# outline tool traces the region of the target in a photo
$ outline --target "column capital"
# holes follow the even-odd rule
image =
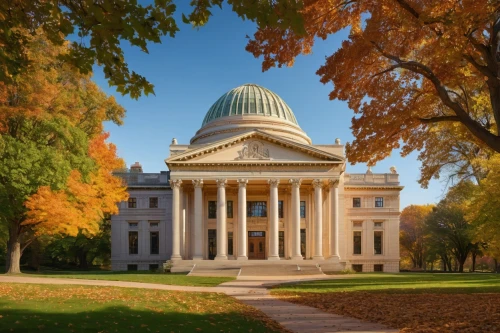
[[[248,183],[248,179],[238,179],[237,181],[239,185],[240,189],[242,187],[246,187]]]
[[[300,179],[291,179],[290,178],[289,183],[291,183],[292,187],[298,187],[296,188],[300,187],[301,183],[302,180]]]
[[[170,182],[170,186],[173,188],[180,188],[182,184],[182,180],[178,179],[172,179],[168,182]]]
[[[323,180],[321,179],[314,179],[312,183],[313,186],[316,190],[316,188],[320,188],[320,190],[323,186]]]
[[[329,186],[334,188],[338,188],[339,184],[339,179],[329,179],[328,182]]]
[[[227,179],[217,179],[216,182],[218,188],[225,188],[227,184]]]
[[[268,184],[272,187],[277,187],[279,185],[280,181],[281,180],[277,179],[273,178],[275,179],[270,179],[268,180]]]
[[[193,186],[196,188],[202,188],[204,183],[203,184],[203,179],[194,179],[196,180],[192,180]]]

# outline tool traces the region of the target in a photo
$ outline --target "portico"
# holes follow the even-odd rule
[[[333,256],[328,248],[323,248],[323,237],[329,238],[330,233],[334,239],[338,237],[335,227],[335,214],[323,214],[323,205],[328,206],[328,201],[323,201],[323,196],[329,197],[332,183],[339,183],[337,178],[316,178],[311,179],[291,178],[221,178],[211,177],[207,179],[171,179],[173,205],[177,205],[180,214],[172,214],[172,236],[178,237],[178,241],[173,240],[172,260],[208,260],[212,254],[215,260],[238,260],[259,259],[276,260],[291,259],[302,260],[306,254],[317,260]],[[209,240],[209,230],[216,229],[216,253],[210,253]],[[187,202],[193,197],[192,211],[188,212],[185,207],[181,207],[180,188],[182,188]],[[215,220],[207,209],[216,197],[216,209]],[[261,238],[262,244],[249,242],[253,235]],[[193,224],[191,228],[184,228],[186,235],[182,235],[178,230],[183,230],[182,225]],[[181,251],[181,238],[189,240]],[[334,205],[332,209],[325,210],[334,213],[337,209]],[[301,245],[301,230],[305,231],[306,238],[302,237]],[[330,201],[334,203],[338,202],[338,197]],[[260,249],[264,256],[257,256]],[[308,212],[307,206],[314,208]],[[301,248],[305,248],[305,253],[301,252]]]

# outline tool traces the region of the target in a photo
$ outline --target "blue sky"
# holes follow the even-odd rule
[[[315,73],[329,55],[339,48],[342,41],[347,35],[341,33],[331,37],[326,41],[318,41],[311,55],[298,57],[292,68],[274,68],[264,73],[261,69],[261,61],[245,51],[246,35],[253,36],[255,25],[251,22],[243,21],[228,8],[214,10],[214,15],[205,27],[197,29],[178,21],[181,30],[174,39],[164,38],[162,44],[150,44],[148,54],[124,45],[125,53],[129,68],[147,77],[155,86],[156,96],[143,97],[136,101],[116,93],[113,87],[108,87],[100,69],[96,69],[94,78],[106,92],[115,96],[120,104],[127,109],[125,124],[119,127],[108,123],[105,129],[111,133],[110,140],[117,145],[119,155],[124,158],[128,166],[137,160],[142,164],[145,172],[157,172],[167,169],[163,161],[169,154],[169,145],[173,137],[177,138],[179,143],[187,143],[200,127],[205,114],[213,103],[223,94],[233,88],[246,83],[255,83],[274,91],[292,108],[300,125],[315,144],[333,144],[337,136],[343,143],[354,140],[349,128],[353,113],[344,101],[329,101],[328,94],[332,89],[332,85],[323,85]],[[371,169],[375,172],[386,173],[392,165],[397,167],[401,183],[405,188],[401,195],[401,208],[411,204],[423,204],[437,202],[443,196],[444,184],[438,181],[432,181],[428,189],[422,189],[417,182],[420,164],[416,158],[417,152],[403,159],[397,152]],[[365,172],[367,167],[362,164],[347,167],[348,173]]]

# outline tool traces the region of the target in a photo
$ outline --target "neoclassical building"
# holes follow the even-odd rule
[[[401,188],[395,167],[387,173],[375,174],[369,170],[364,174],[350,174],[345,172],[346,166],[344,147],[337,138],[333,144],[314,144],[300,127],[291,109],[279,96],[265,88],[252,84],[245,84],[222,95],[209,109],[200,128],[186,145],[173,138],[169,156],[165,161],[169,171],[156,174],[143,173],[140,164],[134,164],[127,173],[118,174],[126,181],[130,195],[129,201],[120,204],[120,214],[112,217],[112,269],[117,270],[154,269],[170,258],[175,265],[188,264],[204,261],[242,263],[285,260],[290,263],[308,260],[330,270],[349,268],[359,271],[376,271],[395,272],[399,270],[399,201]]]

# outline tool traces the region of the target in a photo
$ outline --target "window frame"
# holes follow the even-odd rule
[[[300,201],[300,205],[299,203],[300,209],[300,216],[301,220],[303,218],[305,219],[307,215],[306,202],[307,201]]]
[[[384,197],[375,197],[375,208],[383,208],[384,206]]]
[[[226,218],[233,218],[233,201],[231,200],[227,200],[226,203]]]
[[[160,249],[159,251],[160,243],[160,238],[159,231],[150,231],[150,255],[159,255]],[[156,234],[156,240],[155,253],[153,250],[153,235]]]
[[[353,208],[361,208],[361,198],[359,197],[355,197],[351,198],[354,200],[352,202]]]
[[[374,244],[374,255],[383,255],[383,231],[379,230],[375,230],[377,231],[374,231],[374,240],[373,238]],[[379,237],[380,237],[379,241],[377,241],[377,234],[379,234],[378,238]],[[378,243],[380,244],[377,244]],[[380,251],[377,251],[378,250]]]
[[[128,208],[137,208],[137,197],[129,197],[128,200]]]
[[[353,242],[353,246],[352,251],[353,251],[353,255],[362,255],[362,231],[356,230],[358,231],[353,231],[353,239],[352,237]],[[359,237],[359,243],[356,239],[356,237]],[[359,252],[358,249],[358,243],[359,245]]]
[[[208,203],[207,207],[208,211],[208,219],[216,219],[217,217],[217,201],[215,201],[209,200]]]
[[[284,201],[282,200],[278,200],[278,218],[284,218]]]
[[[155,208],[153,209],[159,208],[159,198],[157,197],[149,197],[149,208]],[[155,202],[157,203],[154,203]]]
[[[267,201],[247,201],[247,217],[250,217],[263,218],[267,217]]]
[[[129,231],[128,234],[128,247],[129,249],[128,254],[131,255],[138,255],[139,253],[139,232],[137,231]],[[132,234],[136,234],[136,239],[135,246],[132,242],[131,244],[131,238]],[[135,252],[134,250],[135,248]]]

